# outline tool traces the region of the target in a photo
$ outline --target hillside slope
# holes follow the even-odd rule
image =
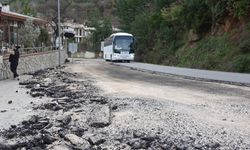
[[[178,66],[196,68],[227,71],[234,72],[246,72],[250,73],[250,23],[249,23],[239,28],[235,28],[232,30],[224,33],[220,35],[209,35],[205,37],[201,40],[192,44],[188,44],[178,49],[175,55],[178,61],[176,64]]]
[[[250,72],[250,33],[249,29],[250,19],[250,0],[187,0],[138,0],[61,0],[62,18],[71,18],[80,23],[86,23],[89,17],[95,17],[95,12],[99,13],[99,18],[109,17],[113,25],[121,27],[123,31],[132,33],[136,37],[137,41],[136,60],[139,61],[158,64],[178,66],[205,69],[238,72]],[[19,12],[45,17],[52,20],[57,17],[57,0],[10,0],[12,7]],[[92,45],[96,45],[95,50],[100,45],[98,42],[103,39],[96,39]],[[96,35],[98,38],[103,36]]]
[[[117,26],[119,25],[118,18],[114,15],[113,14],[115,9],[112,0],[62,0],[60,1],[61,9],[61,14],[62,20],[66,18],[69,18],[74,20],[75,22],[82,23],[86,22],[88,19],[92,14],[94,12],[100,13],[101,16],[104,16],[110,18],[110,19],[113,24],[113,25]],[[23,1],[17,0],[4,0],[11,5],[11,9],[17,12],[33,16],[38,16],[46,19],[50,19],[53,17],[57,17],[57,0],[21,0]]]
[[[121,20],[122,27],[125,31],[130,32],[136,36],[137,40],[136,60],[151,63],[196,68],[203,69],[239,72],[250,72],[250,33],[249,29],[250,19],[250,0],[244,0],[168,0],[170,1],[162,0],[117,0],[117,13]]]

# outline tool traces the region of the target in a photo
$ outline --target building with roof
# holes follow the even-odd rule
[[[61,31],[66,31],[64,30],[70,29],[74,30],[75,34],[75,42],[77,43],[81,43],[85,37],[86,38],[88,37],[92,34],[90,33],[96,29],[92,27],[88,27],[83,24],[73,22],[73,20],[68,20],[62,23],[61,24]]]
[[[69,29],[74,31],[75,35],[75,42],[77,43],[81,43],[85,37],[86,38],[89,37],[91,34],[95,29],[94,27],[89,27],[83,24],[72,22],[74,21],[69,19],[65,21],[66,22],[61,23],[61,31],[64,31]],[[113,27],[112,28],[113,32],[120,32],[121,30],[117,28]]]
[[[34,24],[39,25],[45,25],[46,23],[46,21],[41,19],[25,15],[10,11],[10,9],[9,5],[2,5],[0,2],[0,47],[5,47],[11,45],[19,45],[19,36],[18,32],[22,25],[23,27],[24,23],[27,19],[32,19]]]

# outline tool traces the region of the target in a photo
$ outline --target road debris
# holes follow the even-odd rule
[[[169,110],[164,109],[165,105],[172,106],[173,103],[166,104],[152,100],[147,100],[136,98],[123,98],[106,97],[101,94],[100,90],[94,85],[95,81],[87,76],[79,78],[78,74],[64,71],[64,67],[56,67],[43,70],[33,73],[33,78],[29,80],[20,82],[20,85],[28,89],[27,94],[33,97],[50,97],[51,101],[38,104],[32,102],[34,111],[39,109],[43,112],[38,115],[31,116],[30,119],[22,121],[19,125],[13,125],[7,130],[1,130],[0,135],[4,140],[0,141],[0,149],[46,149],[50,150],[63,149],[71,150],[78,149],[87,150],[108,149],[145,149],[152,150],[157,149],[161,150],[170,149],[226,149],[230,147],[231,149],[243,148],[248,145],[240,138],[237,144],[233,143],[224,143],[211,137],[216,136],[226,138],[224,136],[231,137],[225,129],[221,129],[215,132],[194,124],[192,118],[183,114]]]

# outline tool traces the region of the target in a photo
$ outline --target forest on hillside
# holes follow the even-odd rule
[[[136,55],[138,61],[160,64],[186,67],[206,69],[217,70],[243,72],[250,72],[250,16],[250,0],[163,0],[118,0],[116,4],[117,10],[117,14],[121,20],[122,29],[135,35],[137,39],[137,48]]]
[[[118,18],[114,15],[113,15],[115,10],[114,5],[114,1],[112,0],[60,0],[62,22],[64,18],[68,18],[72,19],[76,22],[81,23],[83,23],[88,20],[92,13],[94,12],[98,12],[101,16],[110,18],[113,25],[117,25],[118,23]],[[19,13],[36,17],[40,17],[46,19],[50,19],[53,17],[57,17],[57,5],[58,1],[56,0],[0,0],[1,4],[2,3],[10,4],[12,10],[13,10]]]
[[[61,0],[62,18],[71,18],[80,23],[85,23],[96,28],[91,39],[92,45],[91,49],[95,50],[99,50],[100,42],[112,33],[111,27],[112,25],[120,28],[126,32],[132,33],[137,38],[136,60],[144,62],[167,65],[196,68],[216,70],[240,72],[250,72],[250,0]],[[12,6],[17,10],[22,13],[30,15],[47,17],[47,19],[56,20],[57,4],[57,0],[9,0]]]
[[[102,40],[109,36],[112,32],[112,27],[119,27],[119,21],[118,16],[115,15],[115,0],[60,0],[61,19],[61,23],[69,19],[77,23],[84,24],[88,26],[93,27],[96,29],[92,34],[90,38],[84,40],[80,43],[80,47],[84,48],[85,50],[89,50],[96,51],[100,50],[100,44]],[[3,3],[10,4],[12,10],[19,13],[35,17],[43,18],[45,20],[49,21],[50,24],[53,25],[54,35],[54,40],[58,35],[57,19],[58,5],[58,0],[21,0],[23,1],[17,0],[0,0]],[[47,35],[44,32],[43,35]],[[55,44],[55,40],[52,42]],[[43,29],[40,31],[44,31]]]

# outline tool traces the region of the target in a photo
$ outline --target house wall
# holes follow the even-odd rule
[[[49,52],[45,52],[32,54],[22,55],[20,58],[18,68],[17,70],[18,74],[21,74],[34,72],[43,69],[58,66],[59,62],[59,58],[58,51],[51,51]],[[11,78],[13,78],[13,76],[10,70],[10,64],[8,60],[8,57],[5,57],[4,56],[2,64],[0,61],[0,80]],[[63,64],[65,59],[65,52],[63,51],[61,51],[61,64]]]
[[[94,28],[90,27],[83,26],[85,25],[83,24],[76,23],[70,22],[64,22],[66,23],[61,23],[61,30],[64,31],[65,29],[69,29],[70,28],[74,29],[75,33],[75,42],[78,43],[79,43],[89,36],[90,36],[92,30],[93,32]],[[65,37],[64,38],[65,40]]]

